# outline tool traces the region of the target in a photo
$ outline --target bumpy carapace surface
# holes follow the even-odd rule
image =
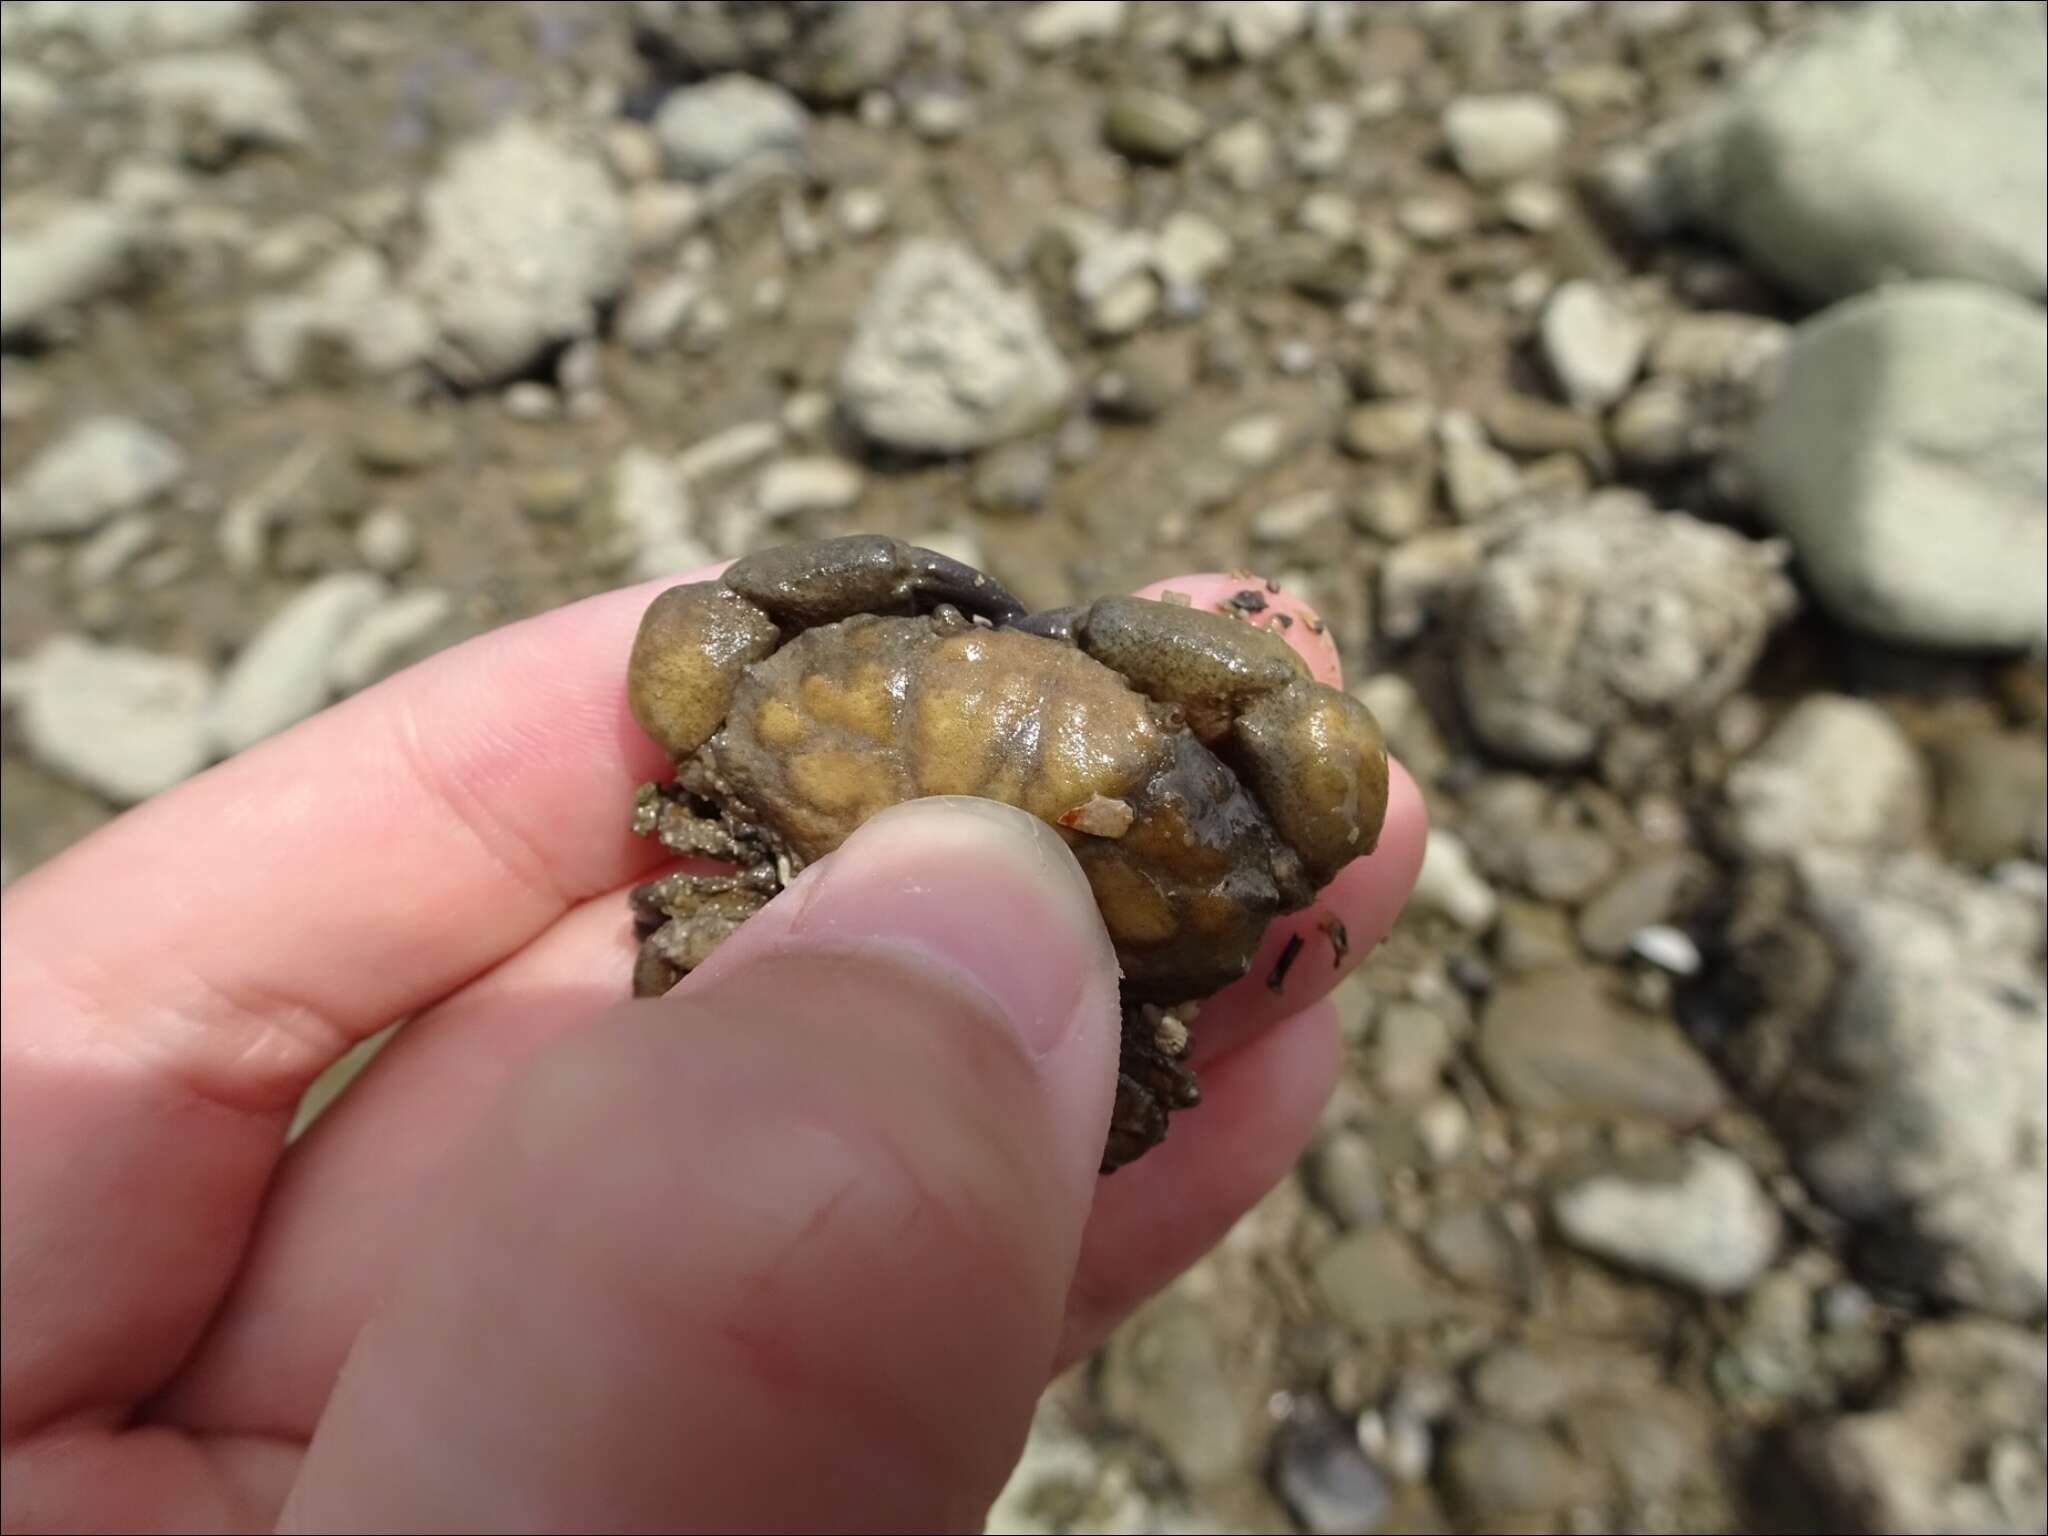
[[[1188,1006],[1244,975],[1273,917],[1303,908],[1345,863],[1374,849],[1387,801],[1387,762],[1379,726],[1359,701],[1316,680],[1283,639],[1222,614],[1125,596],[1032,616],[989,578],[941,555],[874,535],[773,548],[737,562],[718,579],[664,591],[643,618],[629,665],[630,708],[677,768],[673,782],[641,788],[636,827],[676,851],[730,861],[732,875],[671,874],[634,893],[642,944],[634,990],[652,996],[673,985],[802,867],[832,852],[867,818],[906,799],[969,794],[1014,804],[1058,828],[1086,874],[1125,973],[1123,1058],[1104,1171],[1123,1165],[1163,1138],[1169,1111],[1200,1101],[1186,1057]]]

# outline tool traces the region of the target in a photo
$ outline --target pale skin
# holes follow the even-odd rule
[[[1343,869],[1313,908],[1274,926],[1248,977],[1203,1009],[1197,1039],[1204,1100],[1153,1153],[1106,1180],[1096,1175],[1115,1064],[1114,958],[1074,871],[1019,812],[925,804],[882,817],[768,907],[666,998],[624,1002],[634,949],[626,893],[665,857],[627,827],[632,788],[665,768],[626,710],[623,661],[655,593],[710,569],[603,595],[457,646],[138,808],[7,889],[1,1014],[0,1521],[8,1530],[975,1528],[1015,1459],[1038,1391],[1212,1245],[1295,1164],[1335,1081],[1340,1051],[1327,993],[1388,931],[1415,880],[1426,829],[1419,793],[1396,763],[1379,851]],[[401,1017],[409,1026],[312,1133],[287,1153],[283,1134],[307,1085],[350,1047]],[[1302,621],[1283,631],[1324,681],[1338,682],[1335,648]],[[1213,603],[1246,584],[1218,574],[1158,583]],[[1307,939],[1279,996],[1264,981],[1292,935]],[[1350,953],[1335,965],[1320,924],[1337,917]],[[1035,933],[1033,953],[987,934]]]

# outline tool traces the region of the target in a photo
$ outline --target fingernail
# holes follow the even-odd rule
[[[1064,1043],[1086,998],[1114,990],[1117,963],[1086,878],[1057,833],[1035,816],[997,802],[969,797],[939,797],[892,807],[865,822],[834,854],[809,871],[788,931],[793,939],[883,946],[970,981],[987,995],[1033,1057],[1043,1057]]]

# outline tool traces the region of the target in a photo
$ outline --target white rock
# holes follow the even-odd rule
[[[204,714],[207,737],[213,749],[224,756],[238,753],[317,712],[330,700],[330,659],[343,638],[387,593],[384,581],[367,573],[345,572],[319,578],[302,589],[265,623],[233,659]]]
[[[159,431],[127,418],[102,414],[81,422],[27,465],[0,502],[0,538],[76,534],[93,530],[114,516],[142,506],[174,486],[184,476],[188,462],[182,448]]]
[[[1655,134],[1650,145],[1623,150],[1602,169],[1613,197],[1648,234],[1688,221],[1717,230],[1788,287],[1814,300],[1835,298],[1899,278],[1960,278],[1992,283],[2037,299],[2048,286],[2048,51],[2038,8],[2019,4],[1881,4],[1826,18],[1761,54],[1726,95]]]
[[[1248,62],[1261,62],[1302,36],[1308,29],[1312,9],[1307,0],[1203,0],[1203,11],[1220,20],[1235,55]]]
[[[608,494],[602,503],[609,521],[592,538],[593,553],[601,563],[638,569],[635,562],[652,550],[657,561],[666,561],[670,549],[691,540],[692,504],[683,475],[672,460],[636,444],[622,451],[612,467]]]
[[[367,376],[390,375],[422,362],[434,346],[434,326],[424,307],[395,288],[383,255],[368,246],[356,246],[333,257],[299,293],[259,300],[249,306],[244,323],[244,355],[252,373],[278,388],[297,381],[311,356],[343,359],[354,371]]]
[[[1448,598],[1467,587],[1480,568],[1485,545],[1479,529],[1461,528],[1420,533],[1388,552],[1381,563],[1378,614],[1381,630],[1390,640],[1405,641],[1418,637]]]
[[[1460,635],[1456,674],[1468,716],[1481,739],[1497,753],[1559,768],[1591,759],[1609,728],[1628,720],[1654,723],[1695,718],[1740,686],[1773,628],[1793,611],[1797,597],[1782,568],[1789,552],[1779,543],[1759,543],[1678,512],[1656,512],[1627,493],[1608,494],[1521,527],[1493,550],[1474,586]]]
[[[235,37],[252,26],[258,9],[253,0],[30,0],[16,10],[25,28],[38,32],[68,32],[83,37],[103,53],[122,55],[211,46]]]
[[[1442,456],[1442,469],[1446,494],[1456,515],[1463,521],[1477,520],[1496,510],[1516,494],[1520,484],[1520,471],[1512,458],[1492,446],[1478,420],[1467,410],[1447,410],[1437,419],[1436,429]]]
[[[418,553],[418,534],[410,518],[398,508],[384,507],[375,510],[365,516],[355,532],[357,552],[365,565],[382,574],[393,575],[411,563]]]
[[[863,186],[845,188],[834,201],[834,215],[841,230],[852,239],[862,240],[878,232],[889,222],[890,206],[885,195],[879,189]]]
[[[703,293],[700,281],[688,273],[673,273],[636,292],[621,306],[616,324],[618,339],[628,350],[644,356],[660,350],[672,341]]]
[[[653,120],[653,129],[672,171],[686,178],[700,179],[718,176],[763,153],[796,153],[804,147],[809,115],[794,96],[776,85],[746,74],[725,74],[675,90],[664,99]]]
[[[1155,270],[1162,282],[1170,286],[1197,285],[1228,263],[1233,247],[1229,235],[1211,220],[1193,212],[1177,211],[1165,220],[1152,243],[1152,256]]]
[[[1787,854],[1802,848],[1832,848],[1850,853],[1911,845],[1925,826],[1929,794],[1926,769],[1912,743],[1882,708],[1865,700],[1819,693],[1801,700],[1757,750],[1731,768],[1725,779],[1733,841],[1752,858]]]
[[[1840,620],[1879,637],[1937,648],[2048,648],[2048,435],[2048,322],[2038,307],[1977,284],[1932,282],[1899,285],[1843,302],[1799,326],[1776,371],[1776,385],[1737,453],[1765,515],[1791,540],[1819,600]]]
[[[1672,1181],[1637,1179],[1616,1174],[1598,1175],[1573,1184],[1553,1198],[1553,1214],[1564,1237],[1576,1247],[1708,1296],[1735,1296],[1747,1290],[1770,1264],[1781,1238],[1782,1217],[1746,1163],[1733,1154],[1706,1141],[1693,1141],[1683,1151],[1683,1171]]]
[[[2042,975],[2043,892],[1972,878],[1913,853],[1895,855],[1876,866],[1833,853],[1808,853],[1797,860],[1809,911],[1842,955],[1842,972],[1810,1066],[1825,1075],[1829,1114],[1806,1130],[1798,1148],[1801,1170],[1819,1197],[1847,1218],[1884,1223],[1887,1259],[1933,1297],[2018,1318],[2039,1317],[2048,1301],[2048,989]]]
[[[624,206],[601,160],[533,123],[512,119],[487,135],[460,144],[420,200],[425,246],[408,282],[434,317],[442,342],[436,359],[452,379],[467,385],[501,382],[532,364],[549,346],[593,333],[598,306],[623,288],[630,256]]]
[[[702,222],[706,211],[706,195],[694,185],[676,182],[650,182],[633,186],[626,194],[626,215],[631,249],[637,257],[650,257],[666,253]]]
[[[1637,931],[1630,939],[1630,953],[1652,965],[1675,976],[1688,977],[1698,974],[1702,961],[1698,946],[1683,930],[1664,924],[1651,924]]]
[[[859,466],[828,455],[783,459],[766,466],[755,483],[753,497],[756,507],[770,522],[810,514],[826,514],[846,511],[858,501],[865,482]]]
[[[102,647],[69,635],[59,635],[10,671],[27,674],[17,705],[29,752],[49,769],[123,806],[145,800],[201,770],[209,758],[202,718],[213,681],[209,671],[197,661],[124,647]]]
[[[1070,397],[1072,377],[1046,332],[1030,296],[1002,288],[988,268],[964,247],[919,238],[905,243],[881,274],[860,313],[854,338],[838,369],[837,388],[842,406],[863,434],[890,447],[927,454],[965,453],[1019,435],[1054,417]]]
[[[762,420],[740,423],[699,442],[676,456],[675,471],[686,484],[734,472],[766,458],[780,447],[784,436],[782,427],[775,421]]]
[[[1569,120],[1564,108],[1554,99],[1533,92],[1457,97],[1445,107],[1441,125],[1455,163],[1466,178],[1479,183],[1505,182],[1546,169],[1562,152],[1569,133]]]
[[[439,589],[424,588],[399,593],[382,602],[361,617],[334,649],[328,673],[334,687],[344,694],[358,692],[388,674],[405,653],[432,634],[455,610],[454,596]]]
[[[1244,117],[1211,136],[1205,152],[1231,188],[1241,193],[1256,191],[1270,180],[1275,170],[1278,151],[1277,142],[1271,129],[1260,117]]]
[[[147,513],[131,512],[108,523],[77,549],[72,559],[70,573],[73,586],[82,591],[108,582],[155,541],[158,531],[155,519]]]
[[[255,54],[235,52],[175,54],[141,63],[128,72],[124,84],[143,105],[145,132],[155,145],[173,154],[196,149],[201,159],[211,161],[240,146],[295,147],[309,141],[312,131],[291,80]]]
[[[43,205],[34,213],[15,204],[0,220],[0,337],[10,341],[43,334],[71,310],[112,290],[138,270],[144,247],[143,227],[136,210],[111,203],[64,202]]]
[[[1482,934],[1491,928],[1498,911],[1498,897],[1477,867],[1463,838],[1446,829],[1433,827],[1428,832],[1424,857],[1411,898],[1421,909],[1438,912],[1469,931]]]
[[[1569,402],[1580,408],[1598,411],[1612,404],[1626,393],[1641,365],[1648,338],[1646,325],[1623,303],[1591,280],[1579,279],[1562,284],[1551,297],[1542,314],[1540,333],[1545,360]]]
[[[1034,53],[1047,54],[1063,50],[1083,42],[1103,40],[1117,35],[1125,24],[1126,0],[1045,0],[1029,9],[1019,25],[1019,38]]]

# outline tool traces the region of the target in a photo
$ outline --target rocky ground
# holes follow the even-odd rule
[[[1214,1254],[1055,1387],[994,1525],[1003,1530],[2038,1531],[2048,1527],[2048,1013],[2042,975],[2048,803],[2048,381],[2041,6],[1551,3],[280,4],[11,0],[1,7],[0,648],[6,653],[0,851],[10,880],[134,803],[445,644],[585,593],[785,539],[858,529],[898,533],[981,563],[1039,607],[1194,570],[1253,566],[1315,602],[1430,804],[1435,831],[1412,911],[1342,998],[1350,1071],[1304,1164]]]

